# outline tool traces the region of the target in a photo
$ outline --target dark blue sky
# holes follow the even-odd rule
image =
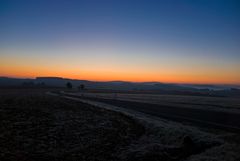
[[[149,59],[154,59],[150,56],[169,56],[162,53],[166,50],[175,50],[171,55],[173,58],[187,56],[194,57],[197,53],[203,55],[202,61],[210,59],[214,60],[219,59],[228,63],[224,64],[236,64],[240,57],[239,50],[240,52],[240,34],[239,30],[240,26],[240,1],[236,0],[144,0],[52,0],[0,0],[0,43],[0,47],[5,49],[32,48],[36,49],[51,48],[67,43],[75,47],[83,44],[89,46],[101,46],[104,41],[105,47],[113,44],[120,48],[141,50],[141,47],[158,49],[160,48],[159,52],[149,53],[144,53],[150,55]],[[138,53],[128,53],[124,52],[125,56],[131,55],[137,57]]]
[[[226,47],[233,48],[237,47],[239,42],[240,14],[239,1],[223,0],[180,0],[170,0],[166,1],[156,0],[130,0],[126,1],[122,0],[86,0],[84,1],[80,0],[76,1],[70,0],[33,0],[29,1],[23,0],[8,1],[0,0],[1,12],[1,42],[17,44],[21,41],[26,43],[31,42],[43,43],[47,41],[57,41],[63,35],[70,37],[80,37],[83,39],[101,38],[107,35],[119,39],[137,41],[144,39],[141,41],[158,41],[173,44],[177,43],[186,45],[207,46],[212,46],[225,45]]]

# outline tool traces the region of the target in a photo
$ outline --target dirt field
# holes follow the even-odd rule
[[[18,160],[25,161],[29,160],[33,161],[48,160],[66,161],[70,160],[89,161],[93,160],[98,161],[120,160],[133,161],[138,160],[142,161],[161,160],[167,161],[188,160],[227,160],[232,161],[240,159],[237,153],[239,147],[238,142],[236,145],[236,139],[231,141],[229,138],[233,138],[234,134],[229,134],[219,135],[202,132],[197,129],[187,127],[167,121],[163,121],[160,127],[152,124],[144,124],[136,119],[117,112],[91,106],[86,104],[57,97],[45,95],[46,90],[0,90],[0,160]]]
[[[160,105],[164,105],[177,107],[192,108],[196,108],[210,110],[218,110],[231,112],[231,111],[240,113],[240,98],[232,97],[234,98],[228,97],[219,97],[197,96],[190,96],[172,95],[150,94],[134,94],[112,93],[90,93],[84,92],[86,93],[75,93],[73,94],[79,95],[90,96],[88,97],[105,98],[123,100],[140,102],[151,103]]]

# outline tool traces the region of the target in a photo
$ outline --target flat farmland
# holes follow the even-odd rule
[[[122,100],[138,102],[148,103],[161,105],[165,106],[182,107],[187,108],[191,108],[211,110],[222,110],[228,112],[239,112],[240,114],[240,98],[232,97],[234,98],[228,97],[219,97],[197,96],[191,96],[171,95],[149,94],[133,94],[113,93],[74,93],[74,96],[75,95],[98,98],[111,99]]]
[[[174,96],[168,95],[130,94],[118,94],[114,93],[110,94],[100,93],[71,93],[62,93],[63,95],[83,99],[100,102],[130,110],[150,115],[155,117],[162,118],[178,122],[190,124],[197,127],[201,127],[209,129],[219,129],[229,131],[240,132],[240,112],[238,106],[239,99],[235,98],[223,97],[210,97],[188,96]]]
[[[47,95],[46,92],[53,89],[18,89],[0,90],[0,160],[8,160],[13,161],[17,160],[42,161],[60,160],[69,161],[77,160],[88,161],[133,161],[137,160],[142,161],[156,161],[160,160],[171,161],[175,161],[179,160],[186,161],[197,161],[204,160],[208,161],[217,160],[223,160],[232,161],[239,160],[239,135],[232,133],[212,133],[190,126],[165,120],[158,120],[157,123],[148,122],[126,114],[91,105],[77,100],[70,100],[61,95]]]

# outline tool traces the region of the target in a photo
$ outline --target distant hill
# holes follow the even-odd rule
[[[36,77],[36,79],[34,81],[37,83],[44,83],[49,86],[61,87],[65,87],[67,82],[71,82],[73,85],[73,87],[76,87],[80,85],[81,84],[85,84],[89,82],[90,81],[80,80],[70,79],[58,77]]]
[[[22,85],[27,82],[34,82],[35,79],[27,79],[13,78],[4,77],[0,77],[0,86],[18,86]]]
[[[0,87],[13,86],[37,86],[60,87],[65,87],[67,82],[72,82],[73,88],[77,88],[80,84],[84,84],[87,89],[95,90],[99,90],[132,91],[151,91],[151,93],[167,94],[198,95],[212,95],[217,96],[240,95],[240,90],[237,86],[215,85],[202,85],[180,84],[172,84],[156,82],[136,82],[118,81],[114,81],[100,82],[84,80],[72,79],[63,78],[59,77],[38,77],[34,79],[24,79],[16,78],[0,77]]]

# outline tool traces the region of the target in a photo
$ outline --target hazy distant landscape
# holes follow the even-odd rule
[[[141,83],[122,81],[109,81],[107,82],[82,80],[62,78],[58,77],[38,77],[35,79],[24,79],[16,78],[0,77],[0,87],[8,87],[14,86],[18,88],[23,87],[23,88],[30,87],[60,87],[66,87],[66,83],[70,82],[74,89],[78,90],[79,85],[84,84],[86,90],[93,92],[102,92],[102,91],[110,93],[116,92],[117,93],[143,93],[154,94],[187,95],[212,96],[223,97],[227,96],[236,97],[240,97],[240,87],[236,85],[204,85],[198,84],[200,85],[192,84],[171,84],[156,82],[139,82]]]

